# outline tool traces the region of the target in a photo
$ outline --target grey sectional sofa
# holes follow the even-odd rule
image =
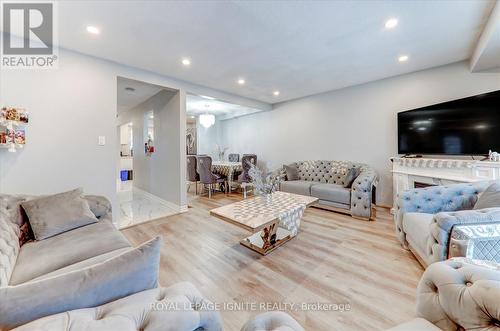
[[[204,311],[202,307],[211,307],[192,284],[182,283],[166,289],[158,288],[157,282],[161,241],[158,237],[135,250],[125,236],[115,228],[111,221],[111,205],[106,198],[98,196],[85,196],[91,211],[99,221],[42,240],[29,242],[21,246],[19,241],[21,218],[20,203],[33,197],[0,194],[0,330],[7,330],[17,327],[23,330],[85,330],[90,329],[127,330],[149,329],[143,324],[135,324],[141,322],[148,323],[150,329],[177,330],[189,331],[196,330],[222,330],[222,323],[217,311]],[[184,309],[172,312],[173,305],[164,304],[162,311],[144,318],[146,312],[151,310],[151,305],[163,301],[173,303]],[[190,305],[191,301],[197,303],[203,306]],[[145,253],[146,249],[155,252]],[[139,248],[150,245],[144,250]],[[97,320],[93,324],[88,320]]]
[[[290,164],[288,167],[292,167],[296,169],[298,178],[291,180],[286,175],[286,170],[281,171],[285,180],[280,183],[280,190],[286,192],[309,196],[313,196],[319,198],[319,203],[315,206],[349,214],[355,218],[368,219],[372,218],[372,192],[377,181],[377,174],[375,170],[369,166],[365,164],[346,161],[302,161]],[[352,167],[358,169],[358,175],[354,180],[351,185],[346,188],[343,181],[345,173]]]

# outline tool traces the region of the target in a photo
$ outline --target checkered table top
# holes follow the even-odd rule
[[[319,199],[312,197],[299,195],[283,192],[275,192],[268,198],[263,196],[259,196],[247,199],[211,210],[211,214],[255,232],[261,229],[271,223],[276,221],[282,213],[292,212],[298,209],[306,207],[316,202]]]

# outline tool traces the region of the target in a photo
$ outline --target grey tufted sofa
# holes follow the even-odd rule
[[[21,224],[20,203],[34,197],[0,194],[0,289],[8,291],[31,284],[52,284],[75,271],[87,268],[131,250],[133,247],[123,234],[112,225],[111,203],[103,196],[85,196],[91,210],[99,221],[43,240],[30,242],[20,246],[18,238]],[[205,300],[194,286],[188,283],[181,283],[165,289],[157,288],[145,290],[101,306],[70,311],[66,311],[51,298],[36,297],[36,302],[40,302],[44,307],[43,311],[51,311],[59,314],[38,318],[45,315],[32,309],[33,316],[21,307],[19,317],[5,316],[8,324],[0,325],[0,330],[7,330],[20,325],[19,329],[26,330],[149,330],[179,330],[188,331],[199,330],[218,331],[222,329],[219,313],[210,309],[209,301]],[[124,288],[123,292],[135,293],[136,284],[112,283],[111,293],[118,287]],[[167,301],[172,304],[160,312],[151,312],[152,303]],[[17,307],[15,303],[4,300],[0,295],[0,311],[7,307]],[[38,293],[33,293],[33,300]],[[69,298],[75,293],[68,293]]]
[[[280,187],[281,191],[304,195],[309,195],[319,198],[319,202],[316,207],[324,208],[340,212],[349,214],[354,217],[364,219],[370,219],[372,215],[372,191],[377,181],[377,174],[375,170],[369,166],[365,164],[346,161],[320,161],[302,161],[291,164],[290,166],[296,167],[299,176],[299,180],[286,180],[281,182]],[[354,180],[351,187],[344,187],[343,179],[345,172],[351,167],[355,167],[360,169],[358,177]]]
[[[396,228],[396,235],[403,247],[410,249],[423,265],[426,266],[434,262],[446,260],[449,256],[449,249],[450,238],[454,227],[459,225],[493,223],[500,223],[500,208],[490,208],[479,210],[472,210],[479,196],[492,182],[487,181],[472,183],[456,184],[445,186],[433,186],[425,188],[407,190],[398,197],[394,219]]]

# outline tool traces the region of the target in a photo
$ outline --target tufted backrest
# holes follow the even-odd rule
[[[187,170],[186,172],[188,181],[195,182],[199,180],[199,176],[196,170],[197,166],[197,161],[196,156],[189,155],[191,156],[187,156],[186,164],[187,166]]]
[[[450,260],[431,264],[424,273],[420,281],[417,292],[417,315],[426,319],[445,331],[467,330],[482,331],[500,330],[500,271],[476,265],[471,264],[465,260]]]
[[[361,167],[364,165],[348,161],[336,161],[314,160],[310,160],[308,161],[300,161],[296,163],[297,168],[300,180],[308,181],[312,181],[342,185],[344,185],[345,176],[349,169],[353,167]]]
[[[231,162],[239,162],[240,160],[240,155],[235,153],[232,153],[228,155],[228,161]]]
[[[14,268],[20,248],[19,239],[21,220],[20,207],[20,203],[26,200],[26,196],[15,196],[3,194],[0,194],[0,287],[7,286]]]
[[[419,188],[407,190],[401,193],[396,200],[396,211],[394,219],[396,227],[396,234],[401,243],[406,246],[407,245],[402,223],[404,214],[412,212],[435,214],[440,212],[465,210],[472,209],[478,198],[479,194],[483,192],[491,183],[491,181],[480,181],[482,182],[453,184],[444,186],[431,186],[424,188]]]
[[[237,179],[241,182],[251,182],[252,180],[249,174],[250,168],[251,170],[252,165],[255,166],[257,165],[257,155],[253,154],[243,154],[242,159],[242,172]]]

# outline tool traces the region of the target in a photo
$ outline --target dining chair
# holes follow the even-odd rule
[[[205,187],[208,185],[209,194],[209,198],[211,198],[212,192],[214,185],[219,184],[223,184],[227,195],[227,184],[226,177],[219,174],[213,173],[211,169],[212,165],[212,158],[209,156],[198,156],[197,161],[197,171],[200,177],[200,181]]]
[[[190,156],[187,156],[187,190],[189,193],[190,184],[194,182],[195,184],[195,193],[198,194],[197,187],[198,189],[198,181],[200,180],[200,176],[197,172],[197,161],[196,156],[188,155]]]
[[[251,186],[252,184],[252,178],[248,175],[252,165],[256,166],[257,162],[257,155],[253,154],[243,154],[242,159],[242,169],[243,169],[242,173],[238,176],[238,181],[243,189],[243,194],[245,199],[247,196],[247,186]]]
[[[228,155],[228,161],[231,162],[239,162],[240,160],[240,155],[235,153],[232,153]]]

